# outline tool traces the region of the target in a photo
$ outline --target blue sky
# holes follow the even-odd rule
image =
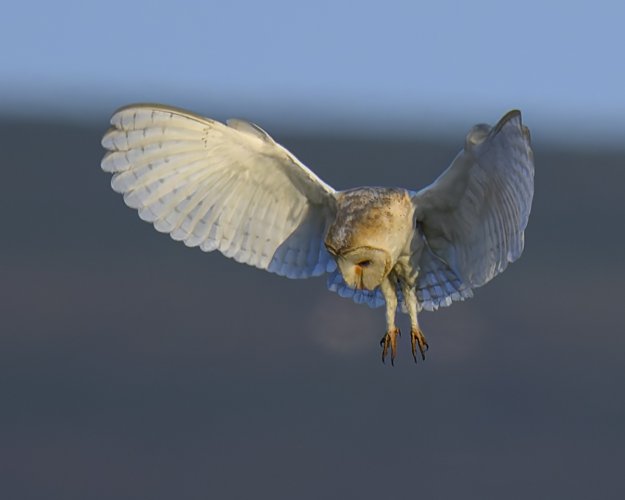
[[[435,131],[480,121],[493,121],[514,106],[523,109],[526,122],[546,135],[579,140],[616,141],[625,136],[625,2],[615,1],[576,2],[527,0],[523,2],[476,0],[470,2],[330,1],[301,2],[277,0],[257,1],[196,1],[161,3],[142,1],[87,2],[60,0],[13,3],[0,22],[0,108],[10,113],[84,115],[108,114],[117,106],[134,101],[156,101],[185,107],[220,118],[239,115],[264,124],[280,123],[301,129],[328,127],[410,134],[412,127],[429,127]]]

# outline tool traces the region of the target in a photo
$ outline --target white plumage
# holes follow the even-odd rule
[[[417,192],[399,188],[361,188],[337,193],[258,126],[241,120],[230,120],[225,124],[168,106],[141,104],[120,108],[111,119],[112,126],[101,141],[108,151],[102,162],[102,169],[113,174],[112,188],[123,195],[127,205],[138,210],[140,217],[189,246],[198,246],[205,251],[217,250],[235,260],[292,278],[304,278],[329,273],[328,288],[374,308],[386,304],[387,332],[383,340],[383,360],[389,346],[394,360],[396,345],[395,308],[399,307],[410,314],[413,356],[418,345],[423,357],[427,344],[418,326],[417,311],[423,307],[431,310],[471,296],[473,289],[486,283],[521,255],[532,200],[534,168],[528,129],[522,125],[520,112],[511,110],[495,127],[475,125],[466,137],[465,145],[450,167],[431,185]]]
[[[167,233],[189,246],[198,246],[205,251],[217,250],[238,261],[268,270],[277,249],[298,229],[297,245],[284,249],[286,266],[275,266],[272,270],[290,277],[306,277],[323,273],[328,260],[323,247],[322,221],[329,215],[334,191],[259,128],[246,122],[231,120],[227,125],[171,108],[140,105],[124,108],[115,113],[111,121],[113,127],[103,138],[102,145],[110,151],[102,161],[102,169],[113,173],[112,188],[123,195],[127,205],[138,210],[140,218],[152,223],[158,231]]]

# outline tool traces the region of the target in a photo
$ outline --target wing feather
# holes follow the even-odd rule
[[[520,257],[524,246],[524,233],[530,213],[534,187],[534,164],[528,129],[522,123],[520,111],[511,111],[503,117],[495,127],[477,125],[468,133],[464,148],[445,172],[431,185],[415,194],[413,198],[418,221],[427,244],[418,264],[422,272],[416,288],[425,307],[433,309],[470,296],[470,289],[483,285],[505,269],[507,265]]]
[[[238,261],[290,277],[299,278],[322,274],[331,267],[323,242],[326,230],[336,210],[333,188],[326,184],[258,126],[241,120],[231,120],[224,124],[180,109],[157,105],[140,104],[121,108],[111,118],[111,129],[103,136],[102,144],[108,151],[102,161],[102,169],[113,174],[111,183],[114,190],[122,194],[127,205],[138,210],[141,219],[152,223],[157,230],[166,233],[190,246],[198,246],[205,251],[217,250]]]

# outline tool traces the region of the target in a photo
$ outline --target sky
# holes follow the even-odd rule
[[[221,119],[236,115],[265,123],[281,123],[297,129],[341,129],[410,135],[413,127],[429,128],[434,132],[482,121],[493,122],[510,108],[521,108],[535,133],[562,140],[617,142],[625,133],[625,67],[623,63],[625,3],[616,1],[540,1],[510,2],[483,0],[468,2],[336,1],[296,2],[279,0],[226,2],[204,1],[169,2],[127,1],[89,2],[63,0],[13,3],[0,22],[0,108],[4,113],[81,117],[105,114],[124,104],[137,101],[153,101],[186,107]]]

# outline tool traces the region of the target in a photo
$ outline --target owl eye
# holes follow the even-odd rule
[[[357,263],[357,265],[361,267],[367,267],[371,264],[371,260],[364,260]]]

